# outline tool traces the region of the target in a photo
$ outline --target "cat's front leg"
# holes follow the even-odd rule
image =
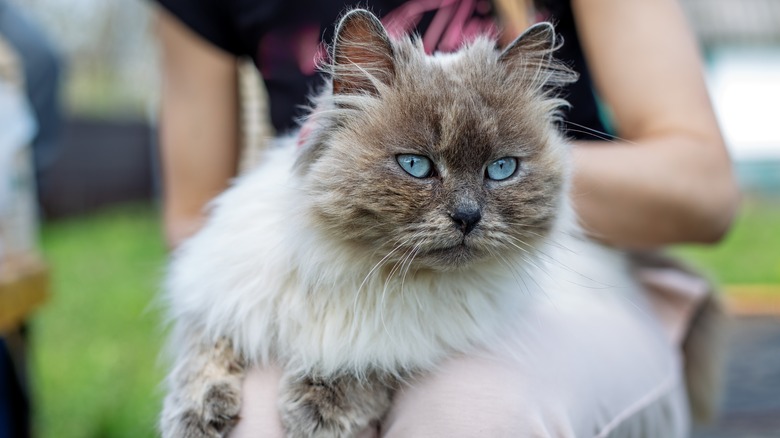
[[[226,340],[221,340],[215,345],[207,345],[195,343],[183,350],[169,378],[169,393],[164,402],[160,426],[163,438],[212,438],[225,437],[237,421],[241,403],[241,387],[245,371],[244,365]]]
[[[286,373],[282,381],[279,405],[282,421],[289,438],[353,438],[361,431],[384,416],[389,409],[396,382],[390,378],[381,378],[377,376],[361,379],[348,375],[329,378],[319,378]]]

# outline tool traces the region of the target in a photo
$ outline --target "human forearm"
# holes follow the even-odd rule
[[[724,234],[735,212],[738,196],[728,157],[708,95],[695,39],[686,22],[684,14],[677,0],[656,0],[648,2],[628,2],[620,0],[573,0],[572,4],[583,49],[588,61],[596,90],[613,116],[613,123],[626,141],[590,144],[575,148],[575,205],[585,226],[593,235],[617,246],[632,247],[650,247],[683,242],[714,242]]]
[[[668,135],[645,139],[635,144],[626,142],[578,142],[574,148],[574,173],[573,200],[583,226],[593,236],[615,246],[631,248],[649,248],[676,243],[690,242],[709,243],[719,240],[727,230],[736,210],[739,197],[729,160],[722,148],[689,137]]]
[[[230,179],[235,175],[238,150],[238,112],[235,58],[210,45],[191,32],[164,10],[159,10],[157,18],[157,30],[161,45],[163,86],[160,119],[160,135],[164,182],[164,216],[166,237],[170,247],[174,247],[200,228],[203,218],[204,205],[226,188]]]

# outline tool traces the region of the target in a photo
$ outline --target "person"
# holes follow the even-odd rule
[[[32,145],[35,173],[39,197],[49,186],[48,175],[60,152],[61,147],[60,140],[62,128],[62,119],[60,99],[64,62],[61,52],[37,23],[15,4],[6,0],[0,0],[0,34],[19,56],[22,65],[25,84],[25,91],[34,113],[37,124],[37,132],[33,140]]]
[[[573,202],[584,227],[593,237],[617,247],[643,251],[681,242],[715,243],[726,233],[737,208],[739,198],[729,158],[706,91],[696,45],[678,1],[628,2],[617,0],[478,1],[472,0],[377,0],[360,3],[378,13],[391,31],[418,31],[427,51],[452,50],[471,32],[491,32],[502,28],[501,41],[505,43],[537,19],[551,19],[566,42],[557,55],[581,74],[581,79],[565,92],[573,107],[566,117],[565,127],[574,144]],[[598,298],[579,308],[539,310],[541,341],[519,358],[495,353],[453,358],[435,372],[401,390],[380,429],[367,430],[364,436],[645,436],[668,437],[685,436],[690,429],[679,349],[688,323],[703,293],[656,293],[649,289],[647,303],[602,303]],[[346,2],[267,2],[159,0],[158,31],[162,47],[164,83],[160,124],[165,185],[164,222],[169,246],[174,247],[201,227],[204,205],[227,186],[237,169],[238,153],[236,56],[250,56],[260,70],[268,90],[272,123],[279,133],[295,127],[296,108],[319,78],[312,68],[320,40],[328,41]],[[275,369],[252,370],[245,381],[241,419],[230,436],[283,436],[274,404],[281,371]],[[619,138],[603,141],[603,113],[608,112]],[[660,289],[673,290],[675,281],[662,282]],[[678,275],[679,284],[698,284]]]
[[[61,56],[40,27],[12,2],[0,0],[0,42],[11,48],[20,65],[25,88],[25,96],[34,116],[37,127],[37,131],[32,141],[34,168],[39,197],[46,182],[47,173],[54,161],[59,149],[58,141],[61,121],[59,102]],[[29,329],[25,323],[0,333],[0,438],[21,437],[31,436],[31,412],[30,389],[26,368],[27,356],[26,351],[29,340]],[[0,83],[4,79],[0,73]],[[0,124],[9,122],[3,119]]]

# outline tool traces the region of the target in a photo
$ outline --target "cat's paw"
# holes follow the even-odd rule
[[[288,438],[349,438],[355,436],[371,424],[379,420],[389,408],[391,396],[389,387],[379,382],[359,382],[351,378],[344,377],[328,380],[315,379],[310,377],[288,377],[283,380],[279,409]]]
[[[230,381],[212,382],[205,388],[201,397],[191,398],[184,400],[180,397],[175,400],[167,400],[161,423],[162,438],[216,438],[225,437],[238,420],[241,404],[240,385]]]

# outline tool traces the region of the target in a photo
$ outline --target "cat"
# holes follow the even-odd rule
[[[431,370],[445,358],[489,344],[518,319],[525,302],[566,278],[573,286],[588,281],[633,285],[628,258],[581,237],[568,197],[570,167],[567,143],[559,132],[560,111],[566,104],[557,91],[578,76],[551,56],[560,44],[550,23],[535,24],[500,52],[493,38],[479,37],[455,53],[426,55],[419,40],[412,37],[391,38],[378,19],[368,11],[357,9],[346,13],[337,24],[325,90],[315,98],[312,112],[300,133],[283,139],[267,153],[259,167],[239,180],[213,203],[210,219],[201,231],[175,251],[167,276],[166,295],[173,325],[172,344],[176,354],[161,419],[163,437],[225,437],[239,416],[242,378],[248,366],[276,364],[284,369],[278,409],[289,437],[351,437],[386,414],[396,388],[411,376]]]

